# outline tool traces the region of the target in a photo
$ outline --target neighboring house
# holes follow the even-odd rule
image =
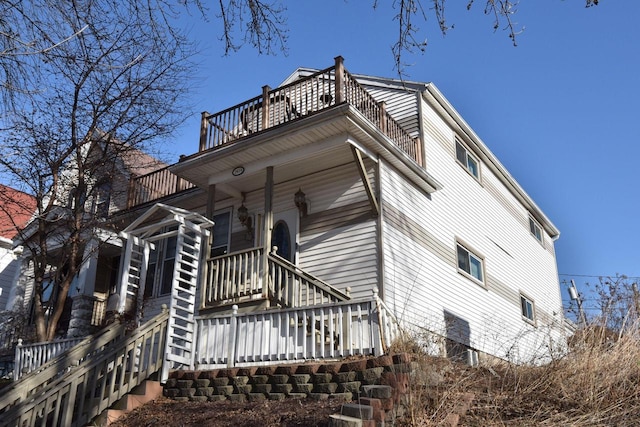
[[[59,337],[84,336],[99,329],[103,324],[109,291],[116,287],[122,244],[118,234],[118,224],[110,224],[106,219],[112,214],[127,208],[130,181],[134,178],[166,166],[167,165],[149,155],[118,142],[106,145],[97,137],[96,142],[87,147],[86,157],[101,165],[95,169],[95,176],[90,177],[91,195],[85,202],[86,209],[92,216],[90,226],[84,232],[88,238],[83,249],[83,263],[70,288],[64,314],[59,324]],[[20,270],[13,280],[6,297],[8,309],[32,313],[33,289],[33,269],[30,250],[24,250],[22,256],[13,268]],[[61,180],[66,183],[55,209],[47,214],[57,219],[68,215],[67,208],[76,189],[77,183],[76,173],[72,164],[61,175]],[[54,261],[68,232],[63,226],[58,232],[61,238],[54,233],[49,238],[49,257]],[[34,221],[25,227],[20,245],[31,246],[36,230],[36,225]],[[55,299],[45,277],[43,298],[47,301]],[[54,277],[56,264],[52,263],[45,275]],[[145,194],[150,198],[154,194]]]
[[[154,178],[157,198],[136,197],[126,215],[145,211],[155,201],[197,213],[200,226],[192,226],[189,237],[180,226],[186,220],[166,206],[153,208],[122,233],[134,242],[126,252],[144,261],[125,265],[121,296],[121,309],[144,291],[145,303],[136,302],[146,317],[158,313],[161,303],[171,304],[174,286],[186,287],[174,271],[185,272],[177,258],[188,259],[190,275],[197,288],[189,299],[195,313],[212,319],[230,312],[232,304],[238,305],[238,313],[303,306],[300,301],[312,294],[311,285],[303,290],[303,276],[321,280],[331,297],[322,301],[367,300],[374,290],[398,321],[437,352],[463,358],[487,355],[525,363],[563,350],[563,315],[554,248],[559,231],[433,84],[348,74],[338,56],[334,67],[324,70],[298,69],[275,90],[265,87],[261,95],[216,114],[203,113],[199,151],[167,168],[173,175]],[[215,221],[206,269],[202,255],[181,251],[179,242],[192,239],[195,231],[210,228],[205,219]],[[148,191],[152,175],[132,183],[132,192]],[[193,184],[196,188],[161,192],[173,186],[178,178]],[[163,227],[151,225],[160,223],[161,211],[167,216]],[[146,271],[145,279],[127,271]],[[278,257],[267,255],[275,245]]]
[[[14,239],[19,229],[24,228],[35,212],[35,200],[32,196],[10,187],[0,184],[0,378],[4,378],[11,370],[13,358],[13,349],[17,341],[22,335],[22,313],[13,313],[9,311],[13,308],[8,302],[13,283],[17,280],[20,269],[20,257],[23,249],[16,245]]]
[[[33,216],[35,209],[35,199],[31,196],[25,193],[7,186],[0,184],[0,302],[0,310],[8,309],[7,302],[11,289],[11,285],[16,278],[19,262],[18,260],[21,253],[21,248],[14,248],[14,239],[20,229],[24,228]]]

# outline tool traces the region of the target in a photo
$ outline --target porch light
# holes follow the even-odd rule
[[[306,216],[308,207],[305,193],[299,188],[299,190],[295,193],[294,198],[294,202],[299,211],[301,216]]]
[[[248,210],[244,204],[245,198],[245,193],[242,193],[242,202],[241,206],[237,209],[237,215],[238,219],[243,226],[247,229],[248,234],[252,237],[253,235],[252,219],[249,215]]]

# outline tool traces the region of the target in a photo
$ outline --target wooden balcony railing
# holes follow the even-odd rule
[[[335,65],[296,82],[272,90],[267,86],[263,87],[263,94],[215,114],[202,113],[199,151],[218,148],[234,142],[244,137],[312,114],[345,102],[351,104],[373,123],[413,160],[421,165],[420,141],[408,133],[386,112],[384,104],[377,101],[344,69],[341,57],[337,57]]]
[[[299,268],[272,252],[267,256],[268,270],[264,271],[264,248],[254,248],[207,260],[207,271],[204,285],[202,289],[202,308],[214,307],[223,304],[235,303],[257,295],[268,299],[282,307],[306,307],[326,303],[333,303],[349,300],[349,296]]]
[[[139,205],[190,189],[195,187],[193,184],[181,178],[169,171],[168,166],[161,169],[134,178],[130,181],[129,186],[127,204],[128,208]]]

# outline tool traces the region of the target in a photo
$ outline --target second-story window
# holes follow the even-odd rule
[[[531,217],[529,217],[529,221],[530,231],[533,236],[540,242],[542,243],[543,242],[543,238],[542,229],[539,223],[536,221]]]
[[[480,170],[479,163],[478,159],[474,156],[457,140],[455,141],[456,147],[456,157],[459,163],[473,176],[477,179],[480,179]]]

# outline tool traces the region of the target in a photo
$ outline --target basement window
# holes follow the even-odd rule
[[[522,294],[520,294],[521,312],[523,319],[531,323],[535,322],[535,306],[533,300]]]

